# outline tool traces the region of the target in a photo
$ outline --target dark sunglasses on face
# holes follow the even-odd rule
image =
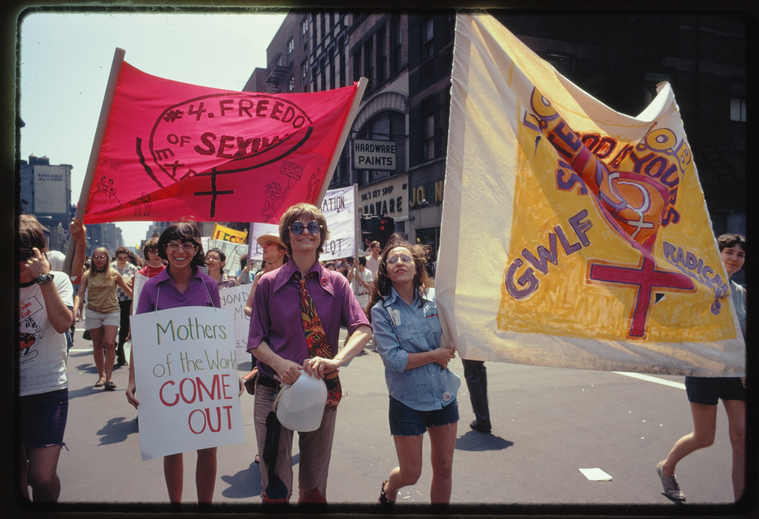
[[[19,261],[26,261],[30,258],[34,256],[34,254],[33,250],[27,249],[20,249],[19,252]]]
[[[300,222],[296,222],[291,225],[290,229],[294,235],[301,235],[306,228],[310,234],[315,235],[320,232],[320,226],[317,221],[312,221],[305,226]]]

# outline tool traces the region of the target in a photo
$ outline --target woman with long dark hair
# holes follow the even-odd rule
[[[368,305],[377,348],[385,366],[385,378],[389,393],[389,422],[400,465],[392,470],[388,479],[383,482],[378,503],[385,508],[393,507],[399,488],[417,483],[422,471],[423,434],[429,432],[431,447],[431,461],[433,473],[430,494],[431,503],[446,506],[450,501],[452,486],[452,466],[459,416],[456,395],[461,381],[448,368],[449,361],[455,357],[454,350],[441,347],[440,340],[442,332],[435,301],[435,290],[431,288],[425,265],[428,247],[410,244],[397,234],[393,234],[383,250],[377,276]]]

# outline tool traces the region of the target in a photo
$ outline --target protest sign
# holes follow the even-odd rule
[[[233,327],[236,353],[238,361],[238,365],[251,361],[251,357],[247,351],[247,341],[249,333],[250,321],[250,317],[244,314],[244,307],[253,284],[246,284],[233,287],[224,288],[220,289],[219,294],[222,309],[226,309],[232,312],[233,316]]]
[[[436,292],[445,342],[467,359],[492,360],[545,366],[703,376],[744,376],[745,347],[729,293],[729,285],[712,230],[698,175],[670,84],[659,84],[657,97],[637,118],[620,114],[583,92],[535,54],[490,15],[457,14],[455,36],[448,151]]]
[[[232,312],[220,308],[191,306],[138,314],[131,317],[133,360],[131,369],[135,370],[136,395],[139,401],[139,434],[142,460],[194,450],[246,442],[240,405],[237,366],[233,331]]]
[[[219,249],[224,253],[226,258],[225,263],[224,270],[230,277],[234,277],[240,268],[240,258],[248,255],[248,245],[221,240],[217,240],[204,236],[201,240],[205,253],[214,248]]]
[[[340,189],[328,190],[325,195],[320,208],[326,219],[330,233],[330,237],[323,245],[324,252],[320,256],[320,261],[328,261],[356,255],[356,201],[354,185]]]
[[[212,232],[211,237],[213,239],[233,242],[234,243],[242,244],[246,243],[248,231],[239,231],[216,223]]]

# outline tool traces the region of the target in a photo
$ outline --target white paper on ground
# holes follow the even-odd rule
[[[613,477],[606,473],[602,470],[598,468],[581,468],[579,469],[588,480],[593,481],[611,481]]]

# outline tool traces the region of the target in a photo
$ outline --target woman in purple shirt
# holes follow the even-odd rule
[[[219,290],[216,281],[199,271],[198,266],[205,265],[205,256],[202,249],[200,232],[196,222],[181,222],[170,225],[161,235],[158,241],[158,253],[162,259],[168,261],[168,267],[159,274],[146,282],[140,294],[136,314],[185,306],[209,306],[220,307]],[[202,504],[210,504],[213,497],[216,475],[216,447],[197,450],[196,479],[198,502]],[[183,483],[183,453],[164,456],[164,473],[169,495],[170,503],[181,504]],[[126,392],[127,399],[136,409],[140,403],[135,397],[136,386],[131,350],[129,380]]]
[[[258,448],[261,455],[262,498],[264,503],[287,503],[291,497],[293,480],[292,461],[288,454],[291,450],[292,432],[279,424],[271,411],[280,383],[293,384],[304,371],[324,379],[328,389],[328,396],[320,427],[316,431],[299,433],[299,503],[326,503],[326,487],[336,416],[336,408],[342,393],[337,370],[361,351],[372,336],[368,319],[356,300],[346,278],[339,273],[323,268],[318,260],[323,244],[329,236],[326,219],[319,209],[313,205],[301,203],[290,207],[280,219],[279,236],[287,247],[290,261],[280,268],[262,275],[255,293],[247,350],[255,355],[259,372],[255,393],[254,416]],[[349,329],[350,339],[341,351],[337,352],[341,323]]]

